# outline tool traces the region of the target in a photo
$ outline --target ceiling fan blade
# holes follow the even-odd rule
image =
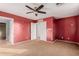
[[[63,4],[64,3],[56,3],[57,6],[59,6]]]
[[[46,12],[40,11],[36,11],[39,13],[46,14]]]
[[[44,7],[44,5],[40,5],[36,10],[37,11]]]
[[[34,9],[26,5],[26,7],[34,11],[36,11]]]
[[[28,12],[25,14],[34,13],[32,12]]]

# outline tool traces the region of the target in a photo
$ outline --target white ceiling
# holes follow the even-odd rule
[[[38,4],[34,3],[29,3],[31,4],[27,3],[0,3],[0,11],[2,11],[14,14],[20,16],[32,19],[37,20],[35,19],[40,19],[48,17],[53,16],[56,18],[60,18],[72,16],[77,15],[79,15],[79,3],[64,3],[60,6],[56,6],[56,4],[54,3],[38,3],[40,4],[36,3]],[[28,12],[33,10],[31,10],[25,7],[25,5],[28,5],[33,8],[36,7],[38,7],[40,5],[43,4],[44,4],[44,8],[40,10],[48,12],[45,14],[40,14],[39,12],[38,16],[34,16],[36,15],[33,13],[29,14],[25,14]]]

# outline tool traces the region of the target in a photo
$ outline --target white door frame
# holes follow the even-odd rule
[[[0,22],[5,23],[10,25],[9,28],[10,28],[9,35],[9,41],[13,46],[14,42],[14,20],[15,19],[11,18],[0,16]],[[6,34],[7,32],[7,27],[6,29]],[[6,26],[7,26],[7,25],[6,24]],[[7,38],[7,35],[6,36]]]

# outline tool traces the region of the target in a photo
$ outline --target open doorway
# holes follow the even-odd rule
[[[13,35],[14,31],[14,22],[12,18],[0,17],[0,44],[11,43],[9,44],[14,44],[14,33]]]
[[[6,23],[0,23],[0,42],[2,40],[6,40]]]
[[[0,21],[0,46],[2,44],[6,44],[7,43],[6,32],[6,23],[1,23]]]

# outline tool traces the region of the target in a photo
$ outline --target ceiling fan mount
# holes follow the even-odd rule
[[[29,9],[33,11],[25,13],[27,14],[36,12],[38,12],[34,14],[36,15],[34,16],[38,16],[38,14],[37,13],[46,14],[47,13],[43,11],[39,11],[45,6],[43,5],[38,6],[40,7],[35,7],[34,9],[27,5],[25,7],[29,8]]]

